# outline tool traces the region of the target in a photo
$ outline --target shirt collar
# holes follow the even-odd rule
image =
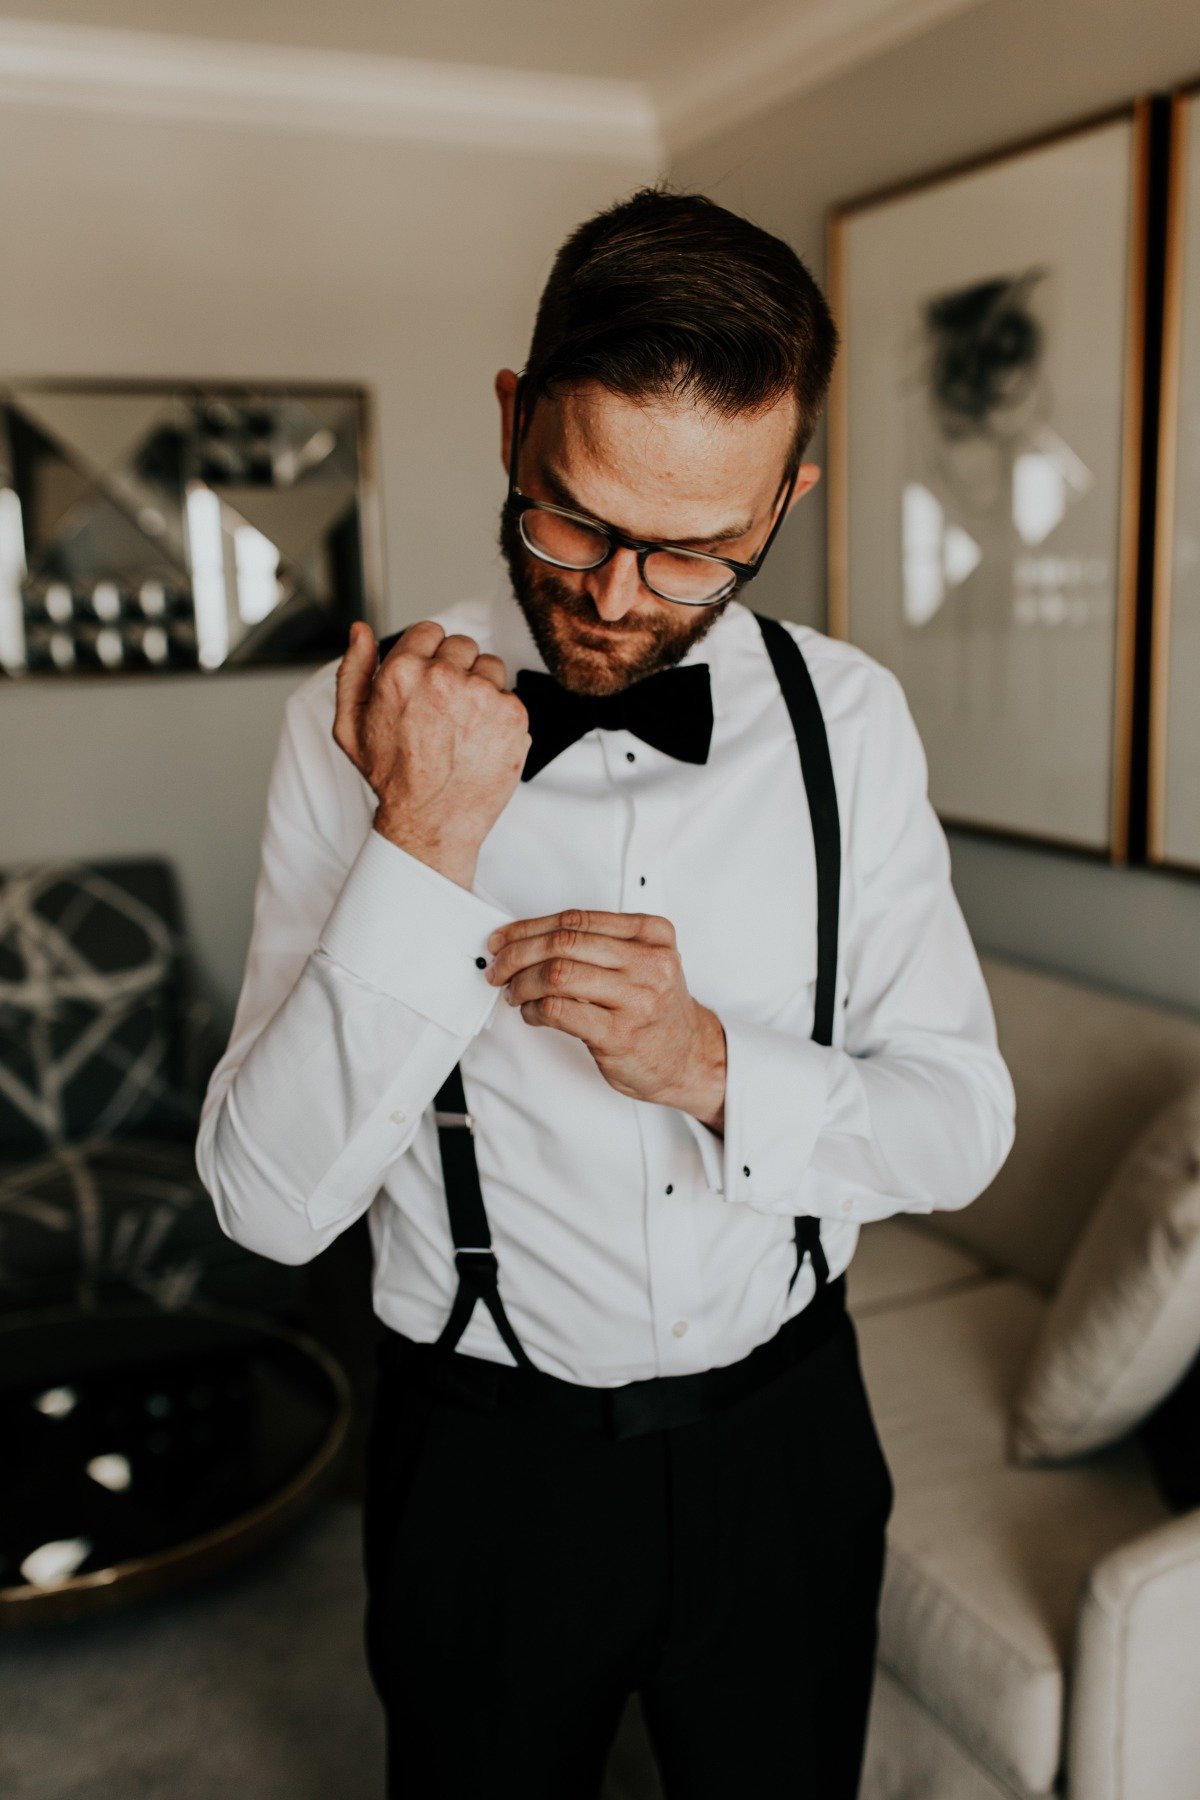
[[[507,570],[501,563],[489,596],[490,635],[494,650],[503,660],[509,685],[514,685],[518,669],[527,668],[549,672],[512,590]],[[675,666],[705,663],[710,665],[714,720],[726,715],[725,690],[732,665],[735,646],[751,621],[750,610],[735,598],[702,640],[692,645]]]

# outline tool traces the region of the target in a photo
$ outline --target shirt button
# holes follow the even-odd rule
[[[626,751],[626,760],[631,763],[635,761],[635,753],[631,751]]]
[[[854,1205],[854,1200],[850,1197],[846,1197],[841,1200],[840,1205],[840,1210],[845,1214],[849,1214],[853,1211]]]
[[[684,1337],[688,1330],[688,1323],[684,1320],[680,1320],[675,1322],[672,1328],[672,1333],[674,1337],[678,1339]]]
[[[407,1121],[407,1115],[402,1111],[397,1109],[389,1112],[389,1119],[394,1125],[403,1126]]]

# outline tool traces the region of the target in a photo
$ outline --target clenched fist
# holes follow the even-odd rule
[[[333,739],[367,781],[379,800],[373,827],[394,843],[467,888],[472,885],[479,848],[516,788],[531,742],[526,708],[516,694],[505,690],[506,671],[501,657],[482,652],[470,635],[447,633],[431,619],[408,626],[380,664],[375,637],[364,621],[355,622],[338,673]]]

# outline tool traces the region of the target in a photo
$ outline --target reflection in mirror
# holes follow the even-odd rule
[[[342,653],[351,621],[371,615],[375,593],[374,503],[368,476],[365,396],[357,388],[30,384],[0,393],[0,668],[11,676],[198,669],[322,660]]]

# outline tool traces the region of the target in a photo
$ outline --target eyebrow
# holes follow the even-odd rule
[[[594,518],[588,508],[578,501],[564,481],[547,465],[539,463],[536,468],[540,478],[559,504]],[[719,531],[702,537],[662,540],[682,547],[699,549],[711,545],[734,541],[748,534],[752,528],[752,522],[745,525],[731,525]]]

